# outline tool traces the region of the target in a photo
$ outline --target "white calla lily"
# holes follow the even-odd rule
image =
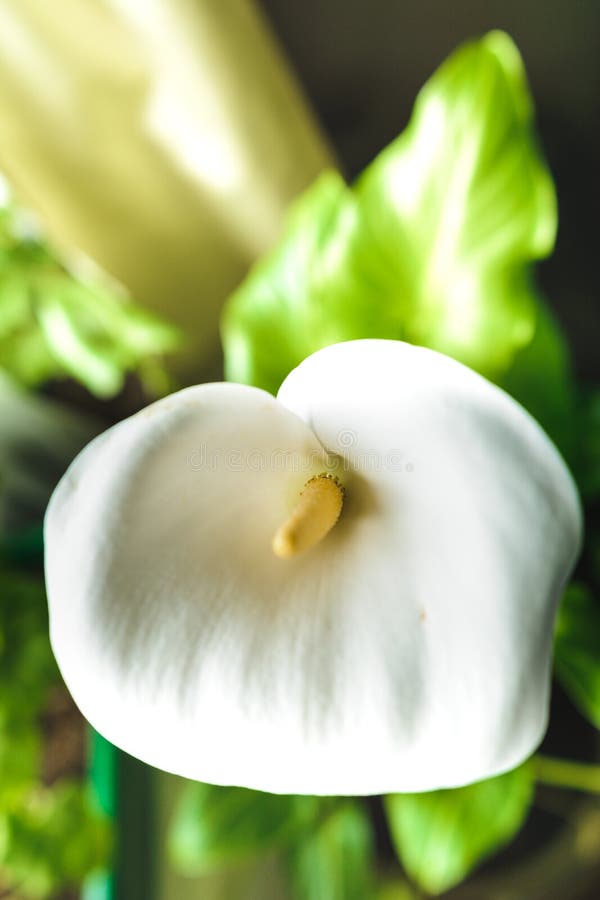
[[[580,544],[581,514],[574,484],[559,454],[537,423],[509,396],[461,364],[435,352],[399,342],[368,340],[330,346],[310,357],[288,376],[276,399],[259,389],[233,384],[203,384],[164,399],[101,435],[77,457],[51,499],[46,520],[46,558],[52,644],[64,677],[84,715],[112,742],[154,766],[194,779],[285,793],[360,794],[426,790],[462,785],[514,767],[536,748],[546,728],[553,626],[557,603]],[[313,535],[291,548],[301,531]]]

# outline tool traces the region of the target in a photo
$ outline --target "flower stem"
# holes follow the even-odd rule
[[[589,764],[539,755],[534,756],[535,774],[538,783],[591,793],[600,794],[600,765]]]

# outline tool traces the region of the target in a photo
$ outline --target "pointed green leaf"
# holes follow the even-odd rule
[[[511,840],[521,828],[531,804],[533,792],[533,767],[528,763],[508,773],[458,789],[418,794],[391,795],[385,798],[385,805],[392,838],[399,858],[409,876],[423,889],[432,894],[438,894],[461,882],[479,862]]]
[[[516,354],[532,340],[536,325],[535,295],[531,283],[530,263],[551,251],[557,226],[553,184],[535,143],[531,102],[519,54],[508,35],[496,31],[457,50],[434,75],[420,93],[408,129],[372,163],[352,190],[335,173],[324,175],[296,206],[279,247],[256,268],[228,303],[223,323],[227,377],[275,391],[291,368],[323,345],[354,338],[375,337],[407,340],[448,353],[495,380],[504,376]]]
[[[557,619],[555,635],[555,672],[561,683],[581,712],[596,728],[600,728],[600,605],[584,585],[573,584],[567,590],[561,604]]]

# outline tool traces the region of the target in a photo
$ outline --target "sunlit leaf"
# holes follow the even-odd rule
[[[497,381],[507,373],[517,353],[531,342],[536,329],[536,299],[529,265],[552,250],[556,227],[556,207],[552,181],[535,143],[531,102],[518,50],[504,33],[495,32],[459,48],[434,75],[420,93],[408,129],[370,165],[352,190],[334,173],[322,177],[297,205],[278,248],[254,270],[229,302],[223,325],[227,377],[275,391],[287,373],[306,356],[328,343],[363,337],[403,339],[437,349],[453,356]]]
[[[24,385],[35,385],[51,379],[69,376],[81,382],[93,393],[102,397],[113,395],[122,387],[127,372],[143,369],[148,361],[175,350],[182,338],[173,327],[136,306],[98,274],[95,280],[69,270],[38,235],[23,233],[18,209],[9,203],[0,215],[0,367]]]
[[[101,396],[109,396],[117,392],[122,383],[122,370],[111,361],[109,354],[94,346],[94,342],[88,338],[85,332],[79,329],[76,317],[62,297],[49,297],[37,305],[37,320],[44,336],[49,350],[58,367],[71,376],[79,379],[93,392]]]
[[[419,794],[391,795],[385,798],[385,805],[392,838],[399,858],[409,876],[423,889],[432,894],[438,894],[461,882],[485,857],[506,844],[518,833],[528,813],[533,793],[533,768],[529,763],[506,774],[458,789]]]

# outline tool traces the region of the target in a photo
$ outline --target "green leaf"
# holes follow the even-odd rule
[[[172,861],[183,875],[196,876],[231,863],[260,853],[274,846],[280,846],[292,837],[303,822],[312,819],[318,802],[315,798],[268,794],[241,788],[223,787],[200,783],[187,783],[184,788],[170,828],[169,850]]]
[[[596,727],[600,729],[600,606],[585,585],[572,584],[565,593],[558,614],[555,635],[555,670],[557,677],[583,715]]]
[[[533,796],[533,767],[529,762],[506,774],[457,789],[418,794],[392,795],[385,798],[385,806],[392,837],[399,858],[408,874],[422,889],[432,894],[438,894],[461,882],[485,857],[506,844],[517,834],[527,815]]]
[[[538,421],[558,446],[569,463],[574,464],[578,454],[576,422],[576,394],[569,349],[557,323],[542,301],[538,300],[536,304],[536,316],[535,329],[532,341],[516,354],[513,364],[504,377],[499,379],[500,385],[526,408]]]
[[[38,304],[37,319],[50,351],[58,366],[66,373],[78,379],[92,392],[100,396],[111,396],[118,391],[122,383],[122,370],[110,357],[109,353],[102,352],[78,325],[76,314],[76,310],[70,309],[63,297],[50,296]]]
[[[362,327],[365,304],[359,283],[354,290],[351,277],[346,275],[347,242],[353,226],[353,196],[338,173],[329,172],[322,175],[292,208],[283,238],[275,251],[254,267],[249,277],[231,299],[225,311],[222,328],[226,375],[229,380],[256,385],[275,393],[283,379],[294,366],[319,347],[336,341],[352,327],[355,321]],[[347,291],[339,290],[342,281]]]
[[[531,102],[519,54],[508,35],[496,32],[462,46],[444,63],[420,92],[408,129],[375,160],[351,190],[334,172],[324,175],[296,206],[279,247],[256,268],[229,301],[222,324],[227,378],[275,391],[288,372],[311,352],[337,341],[368,337],[402,339],[446,352],[496,381],[505,376],[517,353],[531,342],[536,328],[536,298],[529,265],[552,250],[556,228],[556,206],[552,181],[535,143]]]
[[[30,386],[55,378],[69,376],[81,382],[93,393],[102,397],[111,396],[121,389],[126,373],[153,365],[152,377],[154,384],[162,383],[157,368],[157,357],[178,348],[181,339],[176,329],[127,300],[114,285],[98,273],[92,278],[69,270],[42,240],[22,233],[19,210],[11,202],[0,214],[0,366],[21,383]]]
[[[364,900],[373,896],[372,872],[373,854],[371,825],[365,810],[359,801],[343,800],[336,805],[318,828],[313,829],[297,842],[291,857],[292,880],[296,900]]]

